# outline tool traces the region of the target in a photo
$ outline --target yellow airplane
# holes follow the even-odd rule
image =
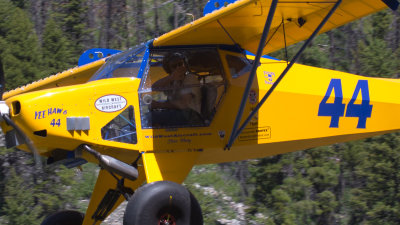
[[[73,211],[62,211],[49,216],[43,221],[42,225],[61,224],[99,224],[124,200],[128,201],[124,219],[124,225],[166,225],[203,224],[201,209],[195,197],[181,184],[194,165],[227,162],[263,157],[393,132],[400,129],[400,81],[395,79],[369,78],[336,71],[295,64],[298,57],[314,36],[388,7],[396,10],[399,4],[397,0],[322,0],[293,1],[279,0],[254,0],[228,1],[212,0],[206,5],[205,16],[173,31],[123,52],[97,49],[85,53],[80,64],[88,63],[3,94],[0,109],[7,147],[14,147],[48,158],[48,163],[57,162],[72,167],[87,162],[99,164],[101,168],[86,214]],[[261,56],[301,41],[305,44],[289,62]]]

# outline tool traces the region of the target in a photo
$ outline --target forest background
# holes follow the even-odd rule
[[[354,142],[338,144],[255,160],[195,167],[185,183],[198,199],[202,206],[206,224],[319,224],[324,225],[349,224],[400,224],[400,134],[389,134]],[[85,50],[96,47],[119,49],[123,50],[169,31],[201,16],[206,0],[51,0],[0,0],[0,56],[3,60],[8,90],[75,66],[80,54]],[[35,171],[32,157],[24,152],[0,148],[0,224],[24,225],[37,224],[47,215],[61,209],[76,209],[84,212],[94,184],[98,167],[94,165],[84,165],[83,171],[69,170],[60,166],[46,166],[43,171]],[[317,37],[301,57],[300,63],[370,76],[399,78],[400,69],[400,18],[399,13],[385,10]],[[299,47],[295,45],[288,48],[288,53],[291,57]],[[272,55],[285,60],[285,53],[281,51]]]

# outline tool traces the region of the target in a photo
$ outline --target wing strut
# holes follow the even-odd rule
[[[262,51],[264,47],[264,43],[271,23],[273,18],[273,15],[276,8],[277,2],[276,0],[271,3],[270,10],[259,45],[254,63],[247,82],[245,90],[243,94],[241,103],[238,112],[228,143],[225,148],[229,150],[233,143],[260,108],[271,94],[277,86],[293,65],[298,59],[301,54],[314,38],[336,10],[339,6],[343,0],[338,0],[332,8],[314,31],[311,35],[305,42],[281,74],[268,91],[250,114],[242,124],[239,129],[237,129],[241,120],[247,97],[249,95],[250,89],[256,73],[256,70],[259,64]]]
[[[258,66],[264,46],[265,41],[266,41],[275,12],[277,6],[278,0],[272,0],[269,12],[259,44],[253,65],[252,66],[250,74],[248,80],[241,102],[234,124],[230,137],[229,141],[225,149],[230,149],[233,143],[237,136],[237,132],[236,131],[238,127],[243,114],[244,108],[246,104],[246,100],[248,95],[250,91],[250,88],[256,74],[256,70]]]

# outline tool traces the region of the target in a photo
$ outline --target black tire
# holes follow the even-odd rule
[[[84,218],[84,214],[80,212],[71,210],[63,210],[65,211],[60,211],[53,214],[47,217],[41,224],[42,225],[82,225],[83,223]]]
[[[189,192],[190,194],[191,206],[191,210],[190,225],[203,225],[203,219],[201,207],[197,200],[193,194]]]
[[[170,225],[187,225],[191,224],[196,225],[203,225],[201,211],[199,204],[186,188],[176,183],[168,181],[159,181],[145,185],[137,190],[128,203],[125,211],[123,223],[125,225],[158,225],[169,224],[162,222],[167,219]],[[192,218],[200,221],[200,223],[193,221],[192,223]]]

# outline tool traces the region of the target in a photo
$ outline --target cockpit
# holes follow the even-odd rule
[[[138,92],[140,111],[141,124],[143,129],[189,127],[196,127],[209,126],[215,114],[217,107],[226,91],[227,84],[219,53],[217,47],[189,48],[149,48],[144,44],[120,53],[109,58],[103,66],[93,76],[90,81],[113,78],[124,77],[129,77],[142,78]]]
[[[143,78],[139,90],[139,95],[142,118],[142,128],[148,128],[180,127],[193,126],[208,126],[225,91],[226,84],[220,59],[217,50],[212,48],[207,48],[201,49],[197,48],[195,49],[164,49],[154,50],[150,53],[148,68]]]

